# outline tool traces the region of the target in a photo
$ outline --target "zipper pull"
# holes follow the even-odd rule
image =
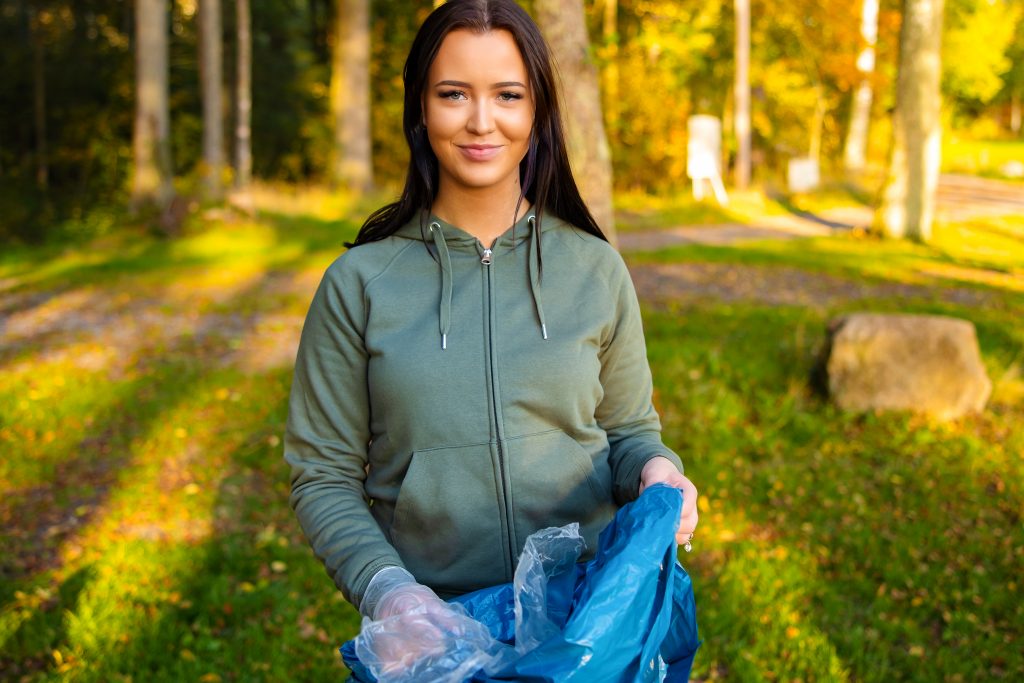
[[[481,259],[481,263],[485,265],[490,265],[492,262],[492,250],[489,248],[485,248]]]

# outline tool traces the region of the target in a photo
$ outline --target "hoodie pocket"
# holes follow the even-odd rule
[[[611,474],[606,457],[594,458],[577,442],[560,429],[556,429],[508,440],[508,457],[517,548],[521,551],[527,537],[539,529],[577,522],[590,552],[595,551],[597,535],[614,515],[616,508],[612,497]]]
[[[490,446],[485,443],[415,452],[396,501],[391,533],[393,542],[407,568],[422,582],[440,592],[459,593],[493,585],[507,581],[503,548],[500,501]]]

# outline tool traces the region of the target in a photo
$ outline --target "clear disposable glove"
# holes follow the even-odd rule
[[[372,579],[360,608],[370,615],[364,619],[361,632],[355,643],[357,656],[381,683],[460,683],[481,668],[489,668],[505,655],[508,648],[493,638],[486,627],[469,616],[461,605],[446,603],[427,587],[417,583],[407,571],[394,567],[382,571]]]
[[[439,603],[445,604],[431,589],[417,582],[411,573],[400,567],[392,566],[384,569],[375,574],[366,589],[360,608],[363,615],[375,621],[382,620],[414,609],[421,606]]]

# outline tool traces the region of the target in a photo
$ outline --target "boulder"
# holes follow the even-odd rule
[[[856,411],[881,410],[910,410],[925,413],[941,420],[956,419],[967,412],[982,412],[993,388],[981,360],[974,325],[968,321],[944,316],[897,314],[857,313],[843,316],[830,322],[824,362],[828,392],[840,409]]]

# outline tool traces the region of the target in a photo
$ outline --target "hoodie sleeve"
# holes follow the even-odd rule
[[[681,458],[662,443],[660,420],[652,401],[653,387],[638,300],[630,275],[620,256],[615,252],[616,263],[608,282],[614,316],[613,324],[602,345],[600,379],[605,394],[596,411],[597,422],[607,433],[610,447],[609,460],[611,465],[615,500],[623,505],[637,498],[641,471],[646,462],[656,456],[666,457],[682,471]]]
[[[343,257],[329,267],[314,296],[303,327],[295,365],[284,444],[284,457],[291,468],[291,492],[289,501],[314,552],[347,600],[358,607],[371,576],[386,566],[404,566],[395,550],[387,541],[371,513],[364,488],[370,432],[367,375],[367,353],[363,339],[365,309],[363,284],[356,271]]]

